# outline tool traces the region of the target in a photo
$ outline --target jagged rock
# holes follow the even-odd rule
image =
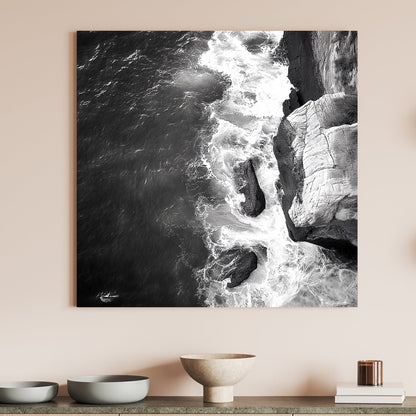
[[[224,256],[232,258],[230,270],[223,277],[224,280],[230,278],[230,281],[227,285],[228,288],[232,288],[238,286],[249,277],[252,272],[257,268],[257,257],[254,252],[245,250],[238,249],[236,250],[231,250]]]
[[[348,94],[357,94],[357,74],[358,70],[357,53],[357,31],[316,31],[312,37],[312,42],[315,58],[318,64],[318,67],[324,89],[326,93],[331,93],[344,92]]]
[[[297,91],[293,88],[292,88],[288,99],[283,102],[283,110],[284,116],[287,116],[296,109],[300,107],[299,100],[298,101]]]
[[[245,201],[241,203],[242,210],[247,216],[256,217],[265,209],[265,196],[259,185],[253,165],[252,160],[247,160],[234,169],[236,177],[236,181],[239,192],[243,193],[245,197]]]
[[[313,37],[316,32],[308,31],[285,31],[282,40],[285,46],[289,63],[288,70],[288,77],[292,84],[296,89],[296,97],[300,106],[311,100],[315,100],[324,94],[325,91],[322,82],[317,61],[314,53],[313,42]]]
[[[230,279],[230,281],[227,285],[228,288],[232,288],[238,286],[249,277],[252,272],[257,268],[257,255],[251,250],[240,248],[235,248],[222,253],[215,262],[214,266],[210,271],[211,278],[219,280],[223,280]]]
[[[291,91],[291,97],[282,104],[285,117],[308,100],[316,100],[324,94],[330,94],[340,92],[357,95],[357,31],[285,31],[282,42],[285,49],[288,62],[288,77],[295,89]]]
[[[296,241],[306,241],[328,247],[340,249],[345,252],[348,248],[353,255],[357,241],[357,96],[340,93],[325,95],[315,101],[310,101],[299,108],[282,121],[274,141],[274,149],[280,172],[280,180],[284,194],[282,198],[282,205],[290,235]]]

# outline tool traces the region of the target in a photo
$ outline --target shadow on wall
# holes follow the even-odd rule
[[[411,239],[410,244],[408,244],[408,248],[409,256],[413,262],[414,263],[416,264],[416,236]]]
[[[315,373],[305,378],[303,382],[298,387],[296,392],[296,396],[332,396],[336,393],[334,387],[336,384],[336,380],[332,377],[327,376],[332,373]]]
[[[175,361],[166,362],[162,364],[150,367],[139,369],[136,371],[122,373],[128,375],[140,375],[149,377],[150,383],[149,396],[153,395],[153,390],[154,386],[158,386],[158,395],[168,395],[175,389],[180,389],[181,384],[189,383],[190,378],[183,368],[179,360]],[[68,396],[67,384],[61,384],[59,387],[58,396]],[[164,391],[161,392],[161,386],[163,386]],[[80,374],[81,376],[85,374]]]
[[[158,386],[158,392],[161,392],[161,386],[164,386],[164,390],[161,394],[167,395],[172,392],[173,389],[180,389],[181,385],[189,383],[190,378],[183,368],[179,360],[174,360],[176,361],[167,362],[163,364],[151,367],[145,368],[136,372],[135,374],[148,376],[150,379],[150,386],[149,395],[153,395],[153,386]]]
[[[140,369],[130,372],[123,372],[123,374],[130,375],[139,375],[149,377],[150,381],[149,397],[154,395],[154,387],[157,386],[158,396],[168,395],[172,395],[172,391],[185,390],[182,386],[186,387],[190,383],[191,379],[182,366],[179,360],[170,361],[157,365]],[[298,384],[294,395],[299,396],[334,396],[336,383],[334,371],[328,372],[320,371],[313,373],[309,373],[309,376],[304,378],[303,382]],[[59,387],[58,396],[68,396],[67,385],[62,383]],[[328,376],[328,374],[334,374],[334,376]],[[86,374],[79,374],[80,376]]]

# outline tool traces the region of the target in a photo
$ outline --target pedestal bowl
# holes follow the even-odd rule
[[[223,403],[232,402],[234,397],[233,386],[243,379],[254,364],[256,356],[249,354],[234,354],[217,353],[213,354],[194,354],[184,355],[180,357],[183,366],[186,371],[194,380],[203,385],[203,392],[204,402],[213,403]]]

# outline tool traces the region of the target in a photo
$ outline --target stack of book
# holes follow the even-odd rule
[[[385,383],[381,386],[364,386],[351,383],[339,383],[336,390],[335,403],[370,404],[403,404],[405,397],[404,385],[400,383]]]

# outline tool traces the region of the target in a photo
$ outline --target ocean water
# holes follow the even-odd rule
[[[293,242],[288,235],[276,185],[279,173],[273,150],[273,139],[282,117],[282,103],[289,95],[291,86],[287,76],[287,67],[273,58],[284,32],[78,32],[78,137],[77,142],[78,226],[77,237],[78,275],[78,305],[86,306],[348,306],[356,300],[356,273],[350,264],[344,263],[329,251],[311,244]],[[258,181],[265,195],[266,209],[256,217],[249,217],[240,210],[245,197],[236,187],[235,167],[250,159],[253,163]],[[218,267],[223,254],[237,248],[255,252],[258,266],[240,286],[230,289],[221,277],[233,264]]]

